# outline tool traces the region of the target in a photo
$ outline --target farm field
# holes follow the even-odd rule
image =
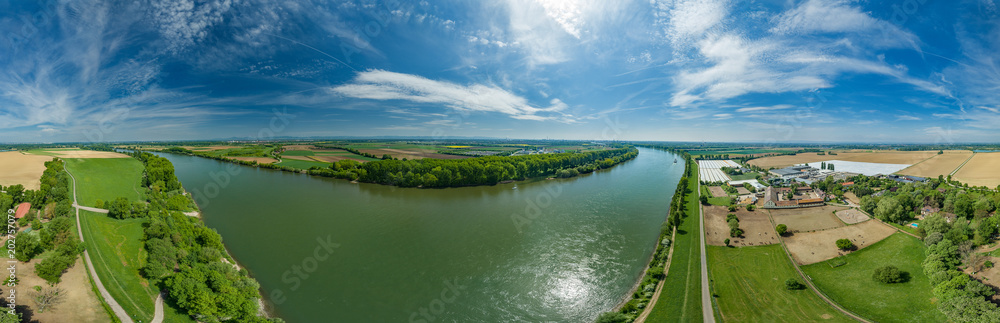
[[[756,246],[779,243],[778,238],[768,217],[766,211],[762,210],[750,211],[741,208],[734,212],[729,212],[726,206],[704,206],[706,233],[706,242],[708,245],[721,246],[725,246],[724,239],[730,238],[732,246]],[[730,237],[730,230],[726,221],[727,214],[736,214],[740,222],[740,228],[745,231],[743,237]]]
[[[283,159],[282,162],[275,164],[281,166],[286,166],[306,170],[312,167],[328,167],[332,164],[327,163],[312,161],[299,160],[287,159]]]
[[[836,171],[863,174],[869,176],[873,176],[881,174],[892,174],[911,166],[911,164],[893,164],[883,163],[863,162],[839,160],[838,159],[825,161],[827,165],[834,165]],[[811,165],[815,167],[817,165]]]
[[[802,153],[794,155],[778,156],[760,158],[749,161],[748,163],[765,169],[771,167],[780,168],[807,163],[814,163],[833,160],[856,162],[888,164],[901,164],[912,165],[937,155],[937,151],[877,151],[875,152],[837,152],[837,155],[819,155],[816,153]],[[835,170],[842,171],[839,166]]]
[[[901,233],[895,233],[887,238],[866,248],[847,255],[842,258],[847,264],[833,268],[830,261],[818,263],[802,267],[803,271],[810,276],[817,287],[834,300],[849,310],[876,322],[944,322],[948,321],[936,307],[929,279],[924,274],[921,264],[924,258],[924,244],[920,240]],[[873,282],[871,276],[874,269],[886,265],[893,265],[910,274],[910,282],[896,284],[885,284]]]
[[[28,306],[31,310],[31,322],[66,322],[97,323],[109,321],[109,316],[92,288],[88,278],[86,266],[81,256],[77,258],[76,262],[64,272],[56,287],[61,288],[65,291],[64,301],[40,313],[31,301],[18,304]],[[48,287],[48,282],[34,274],[35,266],[55,252],[49,251],[44,253],[27,263],[16,263],[18,283],[21,287],[17,288],[17,292],[27,292],[31,287],[38,286]]]
[[[701,304],[700,255],[699,223],[697,217],[699,205],[697,187],[697,181],[693,175],[689,180],[689,194],[686,198],[685,213],[689,214],[678,227],[674,245],[674,250],[668,274],[654,308],[651,310],[646,322],[699,322],[703,320]]]
[[[7,186],[18,184],[22,185],[27,189],[37,190],[40,186],[40,179],[45,169],[44,163],[53,159],[51,157],[27,154],[15,151],[0,152],[0,168],[3,170],[0,174],[0,185]]]
[[[730,160],[703,160],[699,161],[698,160],[700,172],[699,180],[703,182],[725,182],[730,180],[730,177],[721,170],[722,167],[738,167],[740,165]]]
[[[277,160],[273,158],[265,157],[228,157],[228,158],[237,160],[246,161],[255,161],[259,164],[267,164],[276,162]]]
[[[359,149],[360,152],[372,154],[376,156],[380,156],[387,154],[394,158],[403,159],[403,158],[410,159],[421,159],[425,158],[444,159],[459,159],[470,158],[472,157],[465,156],[442,154],[437,153],[438,149],[410,148],[397,149],[395,148],[383,148],[379,149]]]
[[[813,207],[794,209],[768,209],[776,224],[785,224],[788,228],[788,232],[801,232],[830,229],[840,227],[844,225],[833,212],[847,209],[846,207],[830,206],[826,206]]]
[[[938,155],[922,162],[911,166],[898,172],[898,174],[925,177],[935,177],[942,175],[946,177],[954,171],[965,162],[968,158],[972,156],[972,151],[967,151],[956,150],[954,151],[945,151],[944,154]]]
[[[985,186],[989,188],[996,188],[1000,183],[1000,155],[997,151],[992,153],[977,153],[952,177],[956,180],[967,183],[971,186]]]
[[[772,153],[780,153],[792,151],[795,151],[795,149],[772,149],[754,148],[749,149],[731,149],[709,150],[691,150],[687,152],[693,155],[716,155],[727,154],[732,155],[732,157],[743,155],[763,154]]]
[[[73,148],[69,149],[51,149],[31,150],[27,153],[42,155],[66,158],[128,158],[129,156],[120,153],[103,151],[84,150],[80,149]]]
[[[839,219],[845,223],[850,224],[854,224],[866,221],[871,218],[866,214],[857,209],[850,208],[844,210],[836,211],[836,215]]]
[[[66,168],[76,177],[78,193],[78,202],[84,206],[94,206],[97,200],[110,201],[119,197],[125,197],[134,202],[143,199],[142,194],[141,180],[143,175],[144,167],[138,160],[129,157],[125,158],[93,159],[66,159]]]
[[[722,322],[851,322],[853,321],[827,304],[812,291],[807,289],[797,290],[786,290],[784,283],[786,279],[793,278],[801,282],[801,279],[794,269],[780,245],[771,245],[739,248],[708,246],[707,253],[711,277]]]
[[[836,239],[850,239],[857,248],[861,250],[882,240],[896,232],[893,228],[874,220],[870,220],[865,222],[833,229],[819,231],[794,233],[784,239],[787,248],[799,265],[807,265],[834,258],[843,254],[850,253],[842,251],[835,246]]]

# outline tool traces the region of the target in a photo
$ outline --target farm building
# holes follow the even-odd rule
[[[792,190],[789,188],[780,188],[768,187],[765,192],[764,203],[763,208],[772,209],[793,208],[797,208],[819,206],[825,205],[824,198],[821,196],[816,198],[798,199],[787,200],[782,197]],[[798,191],[805,193],[811,191],[808,187],[804,190],[800,187]]]
[[[25,202],[20,204],[19,204],[15,212],[15,218],[18,219],[22,218],[27,214],[31,207],[31,203]]]
[[[760,191],[766,188],[766,186],[760,183],[758,180],[754,179],[747,179],[749,180],[744,180],[730,181],[727,183],[731,186],[738,187],[743,186],[744,183],[748,183],[752,186],[757,190]]]

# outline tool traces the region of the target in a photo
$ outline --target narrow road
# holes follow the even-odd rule
[[[705,238],[706,233],[704,221],[703,207],[700,202],[700,180],[698,181],[696,199],[699,200],[699,222],[700,230],[699,234],[700,238],[701,270],[702,300],[703,322],[710,323],[715,323],[714,313],[712,303],[712,297],[709,286],[709,282]]]
[[[101,281],[95,270],[88,252],[85,250],[83,254],[88,270],[94,283],[98,289],[101,296],[122,323],[134,323],[127,313],[113,297],[109,293]],[[83,242],[84,238],[80,221],[80,207],[77,202],[77,190],[75,177],[66,169],[64,163],[64,169],[71,178],[73,182],[73,204],[75,208],[79,239]]]
[[[74,201],[73,207],[79,209],[92,212],[105,214],[109,213],[109,211],[105,209],[96,208],[92,207],[81,206],[79,205]]]

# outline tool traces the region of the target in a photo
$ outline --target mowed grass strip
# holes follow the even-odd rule
[[[780,245],[733,248],[718,246],[707,246],[708,263],[716,299],[723,322],[854,322],[823,301],[811,289],[789,290],[785,288],[785,281],[790,278],[802,282],[784,251]]]
[[[307,161],[287,159],[283,159],[280,163],[275,164],[277,165],[290,167],[298,169],[306,170],[314,166],[323,168],[328,167],[332,164],[330,163],[319,162],[311,161]]]
[[[134,202],[142,200],[141,193],[142,189],[141,184],[144,168],[143,164],[134,158],[112,158],[74,159],[65,159],[67,169],[75,176],[78,193],[78,204],[85,206],[94,206],[97,199],[107,202],[120,197],[125,197]]]
[[[701,304],[699,229],[699,204],[697,191],[698,179],[697,165],[689,181],[685,207],[687,216],[678,227],[673,254],[668,275],[665,279],[663,288],[655,306],[650,312],[646,322],[701,322],[703,318]]]
[[[837,267],[831,267],[830,262],[836,259],[801,267],[806,274],[811,277],[815,285],[835,301],[847,309],[866,318],[879,322],[947,322],[947,318],[937,309],[929,279],[924,275],[921,263],[925,257],[924,253],[925,247],[922,241],[902,233],[896,233],[868,247],[844,256],[847,264]],[[874,269],[887,265],[894,265],[902,271],[909,273],[910,281],[896,284],[884,284],[873,281],[872,276]]]
[[[80,218],[85,244],[96,272],[111,296],[135,319],[147,322],[153,317],[157,292],[154,288],[151,288],[148,281],[140,276],[139,270],[145,265],[146,252],[141,241],[145,219],[116,220],[101,214],[80,210]]]

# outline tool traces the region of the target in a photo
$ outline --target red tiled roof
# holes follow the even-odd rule
[[[15,218],[19,219],[24,217],[28,212],[30,210],[31,204],[26,202],[22,203],[17,206],[17,210],[15,212]]]
[[[805,204],[818,203],[825,201],[821,198],[816,198],[812,199],[804,199],[797,201],[801,204]]]

